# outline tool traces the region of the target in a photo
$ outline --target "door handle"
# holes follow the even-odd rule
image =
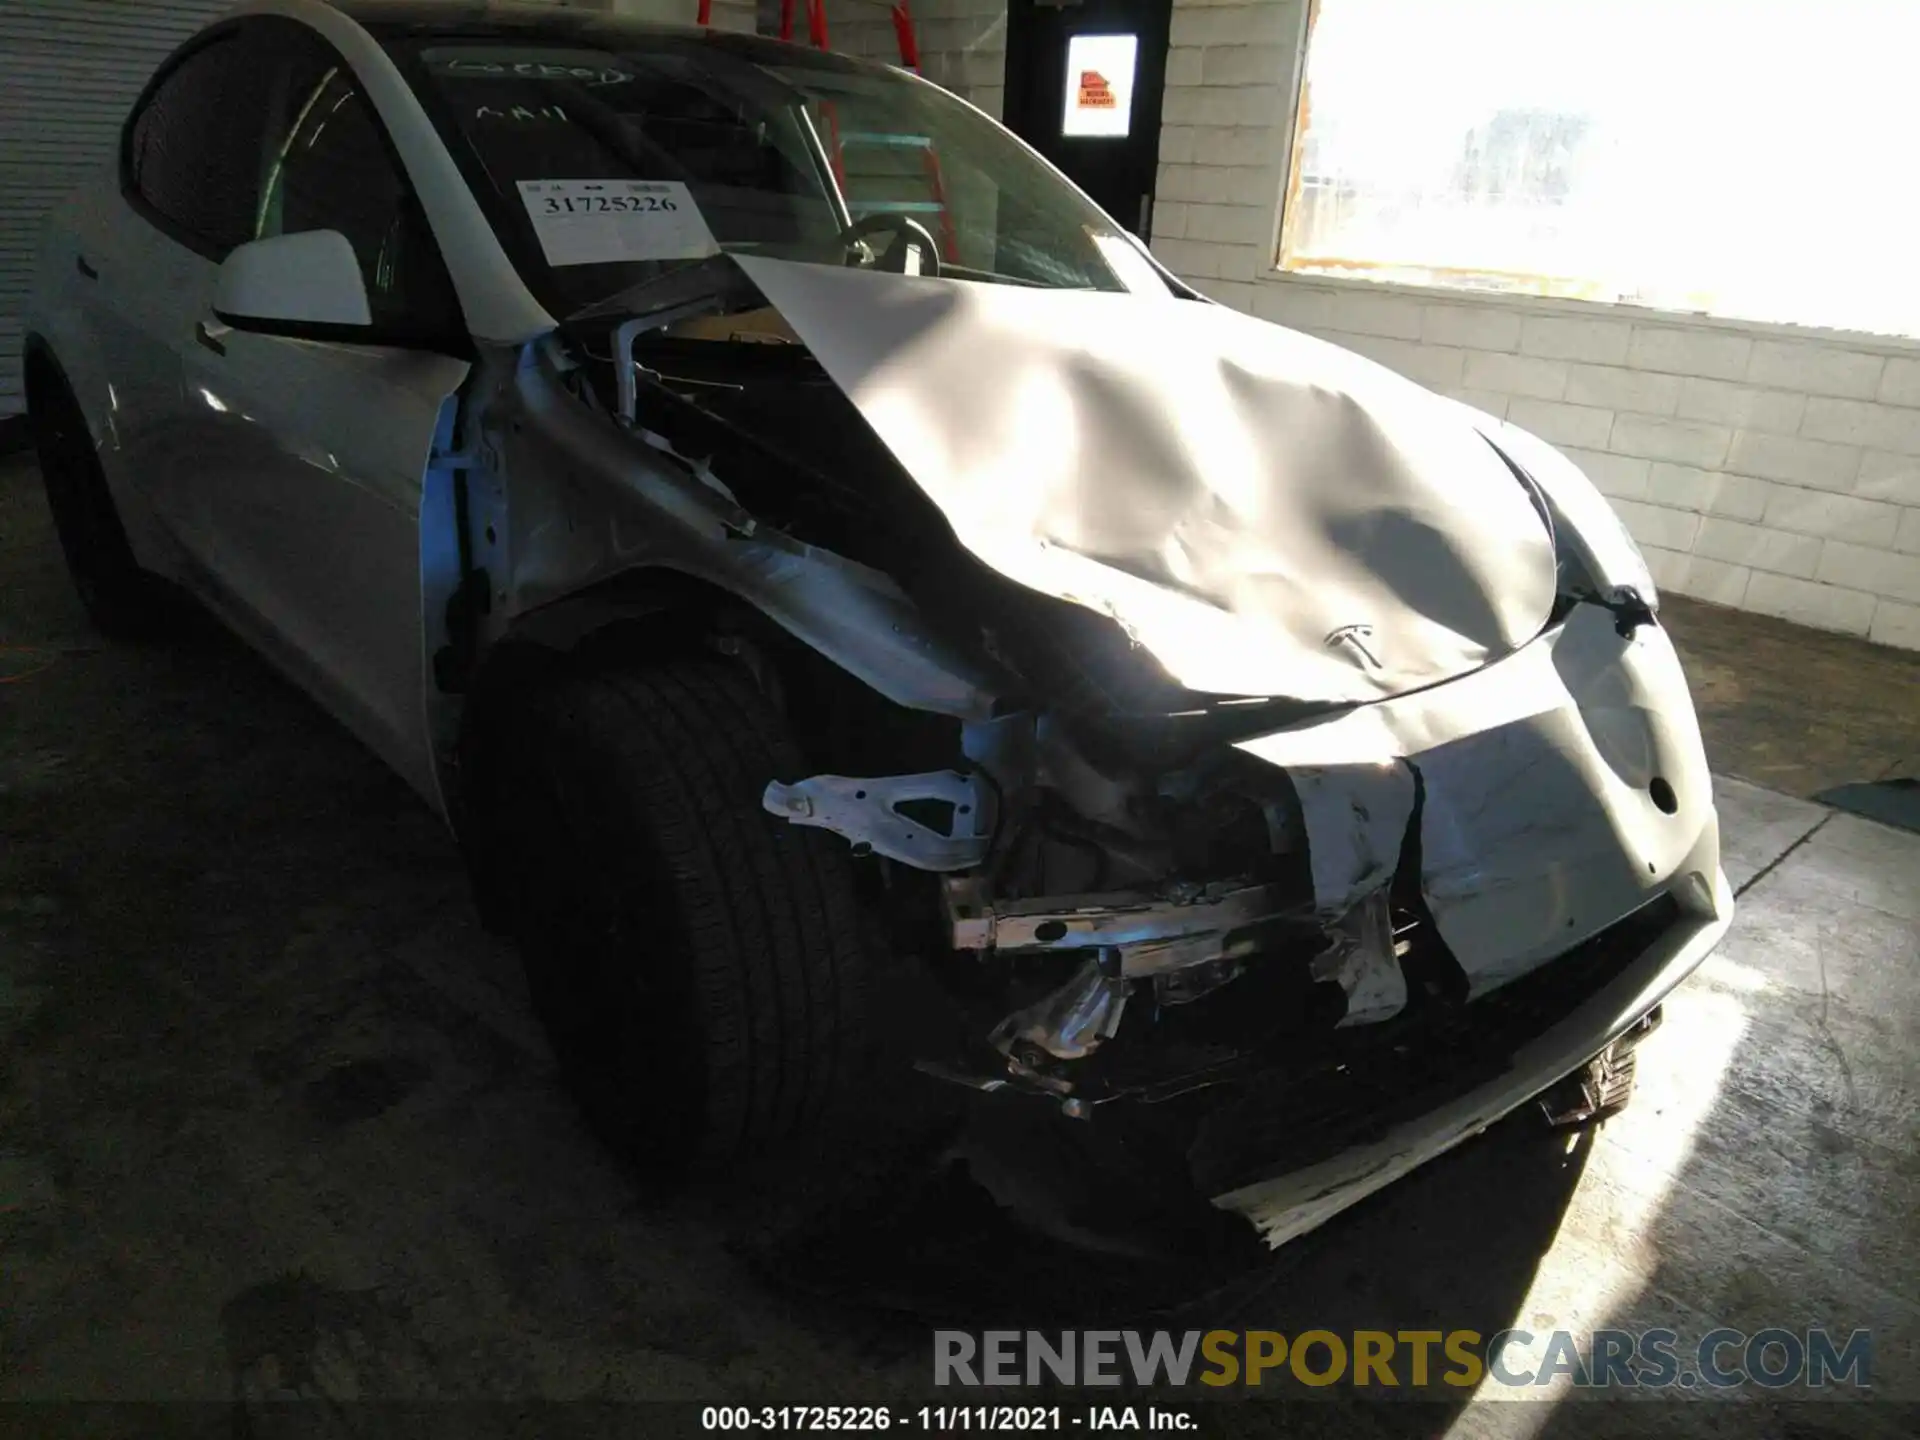
[[[195,338],[197,343],[218,355],[225,356],[227,347],[212,332],[206,322],[203,320],[196,323]]]
[[[88,261],[84,255],[76,255],[76,267],[80,275],[90,280],[98,280],[99,272]]]
[[[1139,212],[1138,225],[1135,233],[1142,241],[1147,238],[1149,229],[1152,204],[1152,197],[1150,192],[1142,193],[1139,199]]]

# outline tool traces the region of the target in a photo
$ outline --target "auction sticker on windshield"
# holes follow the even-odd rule
[[[594,264],[705,258],[720,250],[685,183],[674,181],[600,180],[523,180],[517,184],[547,262],[554,267]]]

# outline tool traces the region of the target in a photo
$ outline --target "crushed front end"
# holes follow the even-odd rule
[[[484,426],[512,483],[473,500],[500,528],[498,632],[572,608],[571,596],[670,611],[691,590],[704,598],[690,640],[741,659],[775,696],[816,773],[769,776],[760,804],[779,821],[837,833],[857,856],[895,967],[916,976],[915,1002],[884,1022],[924,1075],[1097,1128],[1144,1116],[1200,1190],[1278,1244],[1554,1086],[1632,1031],[1715,944],[1732,919],[1708,771],[1684,676],[1654,610],[1596,554],[1580,491],[1368,362],[1197,304],[1165,312],[1155,355],[1116,343],[1142,311],[1131,297],[1023,292],[769,262],[721,262],[633,317],[592,321],[521,362]],[[1042,391],[1079,448],[1048,448],[1022,418]]]
[[[1720,938],[1731,916],[1706,763],[1675,653],[1656,623],[1626,629],[1606,607],[1579,603],[1526,649],[1449,685],[1244,739],[1171,771],[1101,769],[1051,717],[1017,714],[965,729],[965,769],[914,777],[818,778],[769,786],[766,807],[796,823],[826,825],[864,853],[939,873],[955,992],[977,1017],[968,1044],[921,1060],[926,1071],[986,1091],[1021,1091],[1096,1123],[1106,1106],[1167,1106],[1194,1116],[1187,1158],[1198,1186],[1285,1239],[1533,1097],[1628,1033]]]

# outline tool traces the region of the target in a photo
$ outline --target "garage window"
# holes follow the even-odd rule
[[[1920,8],[1874,0],[1835,0],[1816,8],[1722,0],[1319,0],[1310,33],[1279,261],[1287,270],[1436,285],[1556,295],[1881,332],[1920,334],[1920,293],[1908,284],[1911,203],[1899,164],[1906,137],[1920,132],[1920,89],[1911,78],[1911,56],[1920,53]]]

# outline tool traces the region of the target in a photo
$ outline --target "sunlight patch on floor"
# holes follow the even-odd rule
[[[1738,966],[1723,966],[1736,974],[1731,985],[1702,971],[1667,999],[1663,1027],[1644,1042],[1639,1055],[1637,1092],[1626,1111],[1606,1122],[1590,1140],[1592,1151],[1552,1248],[1546,1254],[1511,1324],[1533,1338],[1514,1338],[1501,1348],[1508,1372],[1538,1377],[1558,1330],[1574,1331],[1582,1358],[1588,1358],[1587,1331],[1621,1323],[1638,1305],[1657,1260],[1668,1197],[1691,1154],[1700,1128],[1710,1123],[1724,1078],[1749,1024],[1740,993],[1758,979]],[[1572,1392],[1571,1376],[1561,1372],[1537,1384],[1512,1386],[1487,1378],[1475,1392],[1476,1400],[1557,1400]]]

